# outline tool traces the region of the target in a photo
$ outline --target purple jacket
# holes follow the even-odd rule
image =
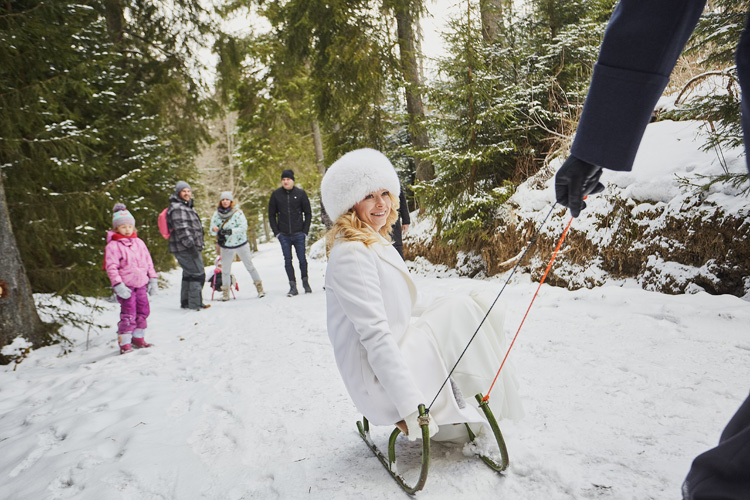
[[[125,238],[113,240],[114,231],[107,231],[107,243],[105,249],[105,268],[112,286],[122,283],[131,288],[136,288],[144,286],[148,283],[149,279],[157,277],[150,254],[144,242],[139,238]]]

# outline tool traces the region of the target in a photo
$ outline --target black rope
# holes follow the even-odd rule
[[[459,363],[471,344],[493,308],[523,260],[527,253],[535,243],[540,232],[546,223],[558,203],[556,201],[532,237],[530,242],[524,251],[508,277],[502,288],[489,308],[459,357],[446,378],[438,390],[433,400],[427,408],[428,413],[437,399],[439,394],[448,382],[452,374],[455,370]]]

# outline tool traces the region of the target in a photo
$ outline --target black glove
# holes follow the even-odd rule
[[[569,208],[573,217],[577,217],[586,206],[583,200],[587,195],[599,193],[604,190],[604,185],[599,182],[602,172],[602,168],[579,159],[574,156],[570,156],[563,164],[556,174],[555,181],[556,201],[561,204]]]
[[[219,234],[226,236],[232,234],[232,230],[231,228],[229,229],[220,229]]]

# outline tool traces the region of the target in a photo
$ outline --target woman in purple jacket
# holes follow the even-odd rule
[[[118,325],[118,339],[121,355],[131,351],[133,347],[144,348],[152,346],[145,339],[146,320],[150,313],[148,295],[155,293],[158,287],[157,276],[150,254],[144,242],[136,235],[134,219],[123,203],[118,203],[113,207],[112,230],[108,231],[105,252],[104,266],[121,307],[120,318]]]

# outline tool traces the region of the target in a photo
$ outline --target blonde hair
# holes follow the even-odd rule
[[[343,241],[358,241],[363,243],[369,247],[379,242],[378,234],[386,239],[390,241],[390,235],[393,224],[398,220],[399,198],[389,191],[388,195],[391,201],[391,208],[385,223],[377,233],[359,217],[353,207],[339,217],[334,223],[330,230],[326,234],[326,254],[329,254],[337,238],[339,238]]]

